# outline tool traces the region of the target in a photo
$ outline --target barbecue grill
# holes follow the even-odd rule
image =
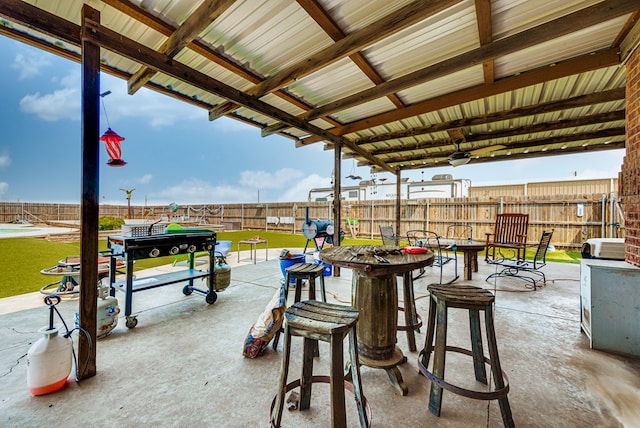
[[[183,295],[190,295],[195,291],[205,295],[207,303],[212,304],[217,300],[217,295],[214,289],[215,281],[215,255],[216,233],[212,231],[202,230],[182,233],[159,234],[144,236],[108,236],[108,245],[111,257],[110,284],[110,294],[115,296],[115,290],[119,290],[125,293],[125,313],[127,327],[132,328],[137,325],[137,317],[131,316],[133,293],[170,284],[188,281],[183,290]],[[195,270],[195,257],[189,257],[189,269],[167,273],[148,278],[133,278],[133,264],[135,260],[183,254],[190,254],[206,250],[209,254],[209,269],[205,271]],[[116,259],[124,259],[126,270],[126,277],[124,281],[115,281],[115,267]],[[208,286],[206,290],[196,288],[192,285],[197,278],[208,280]]]

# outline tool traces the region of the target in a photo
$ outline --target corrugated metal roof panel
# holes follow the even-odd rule
[[[212,46],[224,46],[224,53],[242,63],[249,63],[251,68],[264,76],[271,75],[296,63],[332,44],[331,38],[319,28],[318,24],[297,4],[289,0],[279,0],[257,1],[251,0],[237,3],[218,19],[210,31],[203,33],[202,39]]]
[[[395,1],[383,0],[351,1],[336,0],[318,1],[342,30],[346,34],[352,33],[369,25],[413,2],[415,0],[393,0]]]
[[[359,91],[375,86],[349,58],[346,58],[331,64],[319,71],[303,78],[290,85],[288,89],[298,97],[312,103],[313,105],[320,106],[345,97]]]
[[[484,80],[483,79],[482,65],[478,65],[458,72],[452,73],[437,79],[414,86],[409,89],[402,91],[398,93],[402,100],[408,104],[412,104],[441,95],[474,86],[482,84]]]
[[[496,78],[512,75],[518,72],[529,70],[551,63],[607,48],[612,44],[614,38],[612,29],[620,28],[629,16],[625,16],[560,37],[501,57],[495,61],[495,70]]]
[[[540,1],[522,0],[492,0],[491,4],[492,10],[492,20],[494,40],[500,39],[515,34],[573,12],[598,3],[602,0],[544,0]]]
[[[432,65],[470,50],[478,46],[478,34],[475,19],[475,9],[472,1],[466,0],[407,29],[391,36],[365,50],[364,54],[386,79],[391,79],[406,75],[413,71]]]

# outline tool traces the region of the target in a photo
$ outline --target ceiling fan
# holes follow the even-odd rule
[[[457,146],[457,151],[451,154],[448,158],[449,163],[454,167],[463,165],[469,163],[471,157],[480,154],[502,149],[507,146],[502,145],[498,145],[483,147],[470,151],[461,151],[460,144],[464,141],[461,139],[456,139],[455,143]]]

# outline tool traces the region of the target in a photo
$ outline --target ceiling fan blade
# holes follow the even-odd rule
[[[477,155],[494,151],[499,150],[500,150],[507,147],[503,145],[493,145],[495,146],[490,146],[478,148],[479,149],[471,150],[469,153],[472,155]]]

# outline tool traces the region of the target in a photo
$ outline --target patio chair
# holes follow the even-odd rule
[[[509,251],[516,260],[524,260],[525,252],[527,243],[528,223],[529,214],[511,213],[504,213],[502,214],[497,214],[493,233],[486,233],[486,249],[485,260],[489,263],[493,260],[501,258],[501,252]]]
[[[446,239],[465,240],[473,240],[473,227],[470,225],[459,223],[455,223],[447,226],[445,237]]]
[[[553,230],[549,231],[544,231],[539,242],[534,256],[532,260],[528,260],[509,258],[496,258],[491,260],[490,263],[498,266],[502,266],[502,270],[489,275],[486,279],[487,282],[494,278],[505,277],[515,277],[530,282],[535,292],[539,283],[542,282],[542,286],[546,286],[546,279],[545,275],[541,270],[546,264],[546,254],[553,234]]]
[[[447,246],[440,241],[441,237],[436,233],[432,231],[416,230],[411,230],[407,232],[407,237],[410,246],[417,246],[429,248],[434,252],[434,259],[432,267],[438,267],[440,271],[439,278],[439,284],[443,284],[443,266],[453,260],[455,268],[454,267],[455,277],[446,283],[452,283],[458,278],[457,269],[457,259],[454,246]],[[446,249],[454,251],[453,256],[449,256],[443,252]],[[414,279],[418,278],[424,274],[425,270],[422,267],[419,274]]]
[[[382,241],[384,245],[395,246],[399,246],[399,239],[394,231],[393,226],[379,226]]]

